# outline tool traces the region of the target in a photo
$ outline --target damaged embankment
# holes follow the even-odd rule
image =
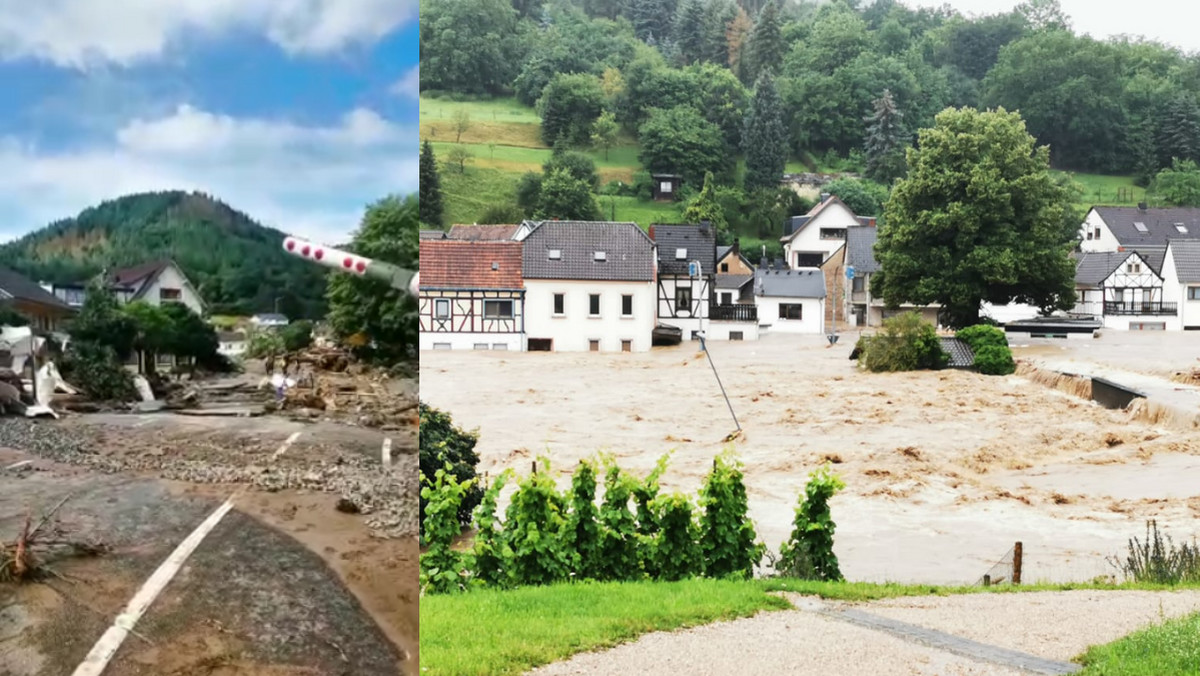
[[[1017,364],[1016,375],[1040,385],[1095,402],[1107,408],[1122,410],[1129,414],[1129,420],[1173,429],[1188,430],[1200,428],[1200,412],[1188,410],[1182,407],[1157,401],[1134,389],[1108,379],[1062,372],[1038,366],[1020,359]]]

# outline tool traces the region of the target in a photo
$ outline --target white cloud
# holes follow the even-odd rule
[[[110,63],[124,66],[163,55],[174,41],[198,35],[214,35],[233,30],[247,30],[262,34],[291,54],[331,53],[353,44],[370,44],[380,39],[400,25],[417,17],[415,0],[37,0],[0,0],[0,59],[35,58],[61,66],[81,69],[97,64]]]
[[[181,105],[173,114],[155,119],[139,119],[128,122],[105,143],[74,150],[49,152],[12,138],[0,139],[0,201],[9,217],[5,226],[21,228],[18,232],[0,232],[0,239],[7,240],[104,200],[133,192],[178,189],[207,191],[269,226],[319,241],[340,243],[358,224],[364,205],[387,194],[414,192],[418,184],[416,130],[392,123],[371,110],[359,109],[346,114],[336,125],[306,127],[285,121],[233,118]]]
[[[419,64],[414,66],[392,85],[391,89],[392,93],[396,95],[415,99],[419,97]]]

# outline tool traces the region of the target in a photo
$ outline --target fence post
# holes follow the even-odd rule
[[[537,473],[537,461],[532,461],[532,473],[536,475]]]
[[[1014,548],[1013,569],[1012,582],[1015,586],[1021,584],[1023,547],[1021,542],[1015,542]]]

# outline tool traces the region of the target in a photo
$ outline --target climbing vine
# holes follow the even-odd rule
[[[842,579],[837,557],[833,551],[835,525],[828,502],[845,485],[827,465],[811,473],[795,514],[794,527],[789,540],[782,545],[776,569],[782,575],[807,579],[837,581]]]

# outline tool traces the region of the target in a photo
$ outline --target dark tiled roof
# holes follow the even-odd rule
[[[1195,283],[1200,282],[1200,241],[1172,241],[1170,245],[1171,253],[1176,269],[1176,274],[1180,283]]]
[[[789,230],[781,239],[782,242],[788,242],[795,238],[797,235],[808,223],[817,218],[820,213],[830,205],[835,203],[840,204],[848,211],[852,212],[849,207],[836,196],[832,196],[819,203],[805,215],[790,218],[787,226]],[[874,218],[854,215],[855,219],[861,224],[868,224]]]
[[[522,289],[522,242],[501,241],[427,240],[420,243],[421,286],[429,288],[490,289]]]
[[[826,294],[824,273],[819,270],[765,270],[760,268],[755,274],[754,290],[756,295],[771,297],[806,298],[824,298]]]
[[[1133,252],[1087,252],[1079,254],[1077,259],[1075,280],[1077,284],[1092,286],[1099,285],[1111,275]]]
[[[479,241],[483,240],[494,241],[511,240],[520,225],[453,225],[446,236],[450,239]]]
[[[111,271],[108,277],[110,282],[121,285],[140,287],[142,282],[156,275],[170,265],[170,261],[160,260],[146,263],[137,266]]]
[[[0,266],[0,289],[3,293],[16,299],[38,304],[50,306],[62,309],[72,309],[66,303],[39,285],[13,270]]]
[[[1096,212],[1100,215],[1121,245],[1128,247],[1136,247],[1140,245],[1165,246],[1169,240],[1187,240],[1200,239],[1200,208],[1154,208],[1143,211],[1135,207],[1095,207]],[[1135,223],[1141,223],[1145,226],[1146,232],[1139,231]],[[1181,232],[1176,228],[1177,223],[1181,224],[1188,232]]]
[[[719,289],[740,289],[753,279],[755,275],[741,274],[723,274],[716,276],[715,286]]]
[[[419,230],[419,240],[438,240],[447,238],[447,232],[440,230]]]
[[[523,275],[525,279],[593,280],[598,281],[652,281],[654,277],[654,245],[646,233],[634,223],[559,221],[548,221],[540,224],[524,239],[523,261]],[[603,262],[595,260],[596,251],[605,253]],[[551,250],[561,254],[558,259],[550,259]]]
[[[975,360],[973,351],[965,341],[954,337],[940,337],[940,342],[942,350],[951,356],[947,366],[951,368],[968,368],[974,366]]]
[[[1140,245],[1132,249],[1153,269],[1155,273],[1161,276],[1162,268],[1166,252],[1166,246],[1148,245]]]
[[[873,249],[877,239],[877,228],[870,226],[859,226],[847,228],[846,249],[846,258],[845,265],[854,267],[856,274],[862,273],[866,274],[878,271],[880,266],[875,258]]]
[[[679,225],[656,224],[649,226],[656,244],[660,275],[688,275],[688,262],[695,260],[700,262],[702,272],[706,275],[714,274],[716,265],[715,231],[710,225]],[[679,261],[676,254],[682,248],[685,258]]]
[[[717,259],[718,261],[724,258],[729,252],[732,248],[732,246],[718,246],[716,252]]]

